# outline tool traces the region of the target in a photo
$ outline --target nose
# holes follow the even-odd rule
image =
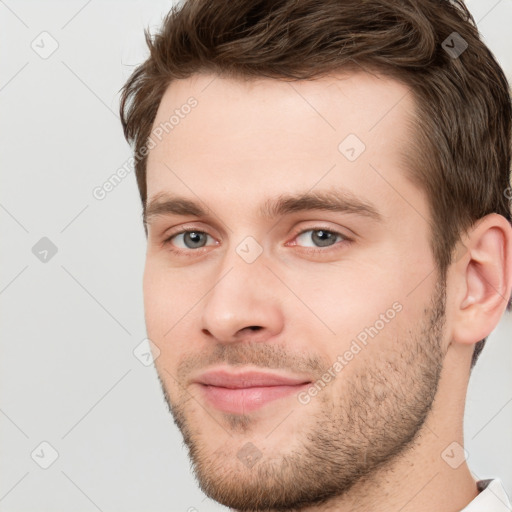
[[[221,271],[217,275],[213,287],[202,302],[203,306],[202,317],[202,332],[222,343],[245,341],[264,342],[281,332],[284,325],[284,319],[278,286],[279,282],[265,264],[265,260],[263,256],[254,262],[248,264],[236,254],[224,260]]]

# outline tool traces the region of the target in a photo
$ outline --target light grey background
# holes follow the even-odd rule
[[[145,337],[141,283],[145,248],[139,197],[132,172],[102,200],[95,199],[92,192],[126,162],[131,153],[123,138],[118,115],[118,92],[134,65],[144,59],[143,27],[156,27],[171,5],[166,1],[52,1],[0,0],[0,133],[2,185],[0,191],[1,253],[0,304],[2,332],[0,366],[0,511],[189,511],[193,507],[200,512],[226,510],[205,497],[196,486],[180,436],[165,405],[153,366],[143,365],[133,352]],[[476,478],[500,477],[512,497],[512,317],[506,314],[489,340],[469,383],[465,429],[468,463]],[[511,79],[512,75],[512,0],[473,0],[468,3],[486,40]],[[37,251],[43,263],[31,250],[42,237],[48,237],[59,251],[52,257],[44,241]],[[49,443],[59,456],[47,470],[39,466],[52,462],[52,448],[41,443]]]

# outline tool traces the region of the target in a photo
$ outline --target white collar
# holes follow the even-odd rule
[[[501,481],[498,477],[494,479],[482,480],[477,481],[477,487],[480,492],[477,497],[473,500],[463,509],[459,512],[512,512],[512,506]]]

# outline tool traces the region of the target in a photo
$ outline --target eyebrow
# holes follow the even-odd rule
[[[301,194],[282,194],[275,198],[266,200],[261,206],[259,212],[263,218],[271,219],[293,213],[307,211],[320,210],[361,215],[377,222],[383,222],[383,216],[373,204],[357,197],[352,193],[346,190],[333,190],[320,192],[308,192]],[[210,216],[210,212],[199,203],[183,197],[164,194],[159,194],[146,205],[143,215],[144,224],[150,223],[153,217],[163,215],[174,215],[204,217]]]

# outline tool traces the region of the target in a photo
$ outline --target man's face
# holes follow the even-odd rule
[[[213,498],[236,509],[282,508],[319,503],[340,494],[388,464],[412,445],[432,406],[443,358],[444,287],[438,281],[429,243],[428,208],[425,194],[408,181],[400,154],[412,140],[407,126],[414,102],[406,87],[394,81],[362,73],[353,73],[312,81],[288,82],[264,79],[251,83],[202,74],[172,83],[163,97],[154,125],[156,145],[148,157],[148,244],[144,283],[145,310],[148,335],[161,352],[155,363],[167,401],[186,442],[202,489]],[[155,130],[174,115],[171,128]]]

